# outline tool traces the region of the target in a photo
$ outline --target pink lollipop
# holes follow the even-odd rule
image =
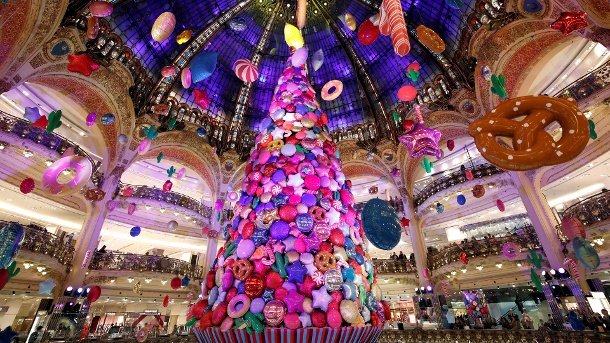
[[[241,80],[245,82],[253,82],[257,80],[259,76],[258,68],[250,61],[246,59],[239,59],[235,61],[233,66],[233,70],[237,77]]]

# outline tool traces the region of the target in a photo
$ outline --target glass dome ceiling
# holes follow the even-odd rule
[[[241,58],[252,59],[255,54],[260,54],[259,79],[252,85],[243,118],[238,118],[246,128],[254,129],[267,112],[275,85],[290,52],[282,37],[285,22],[295,24],[296,0],[114,0],[114,13],[108,19],[111,28],[135,54],[155,82],[159,82],[161,68],[172,63],[205,29],[219,22],[223,15],[237,6],[244,6],[229,20],[225,20],[218,30],[200,47],[198,51],[214,51],[219,54],[217,67],[211,77],[196,84],[187,90],[182,88],[178,76],[167,95],[196,109],[193,93],[195,89],[205,90],[212,100],[207,114],[221,123],[230,124],[234,116],[243,82],[236,77],[232,70],[233,61]],[[324,64],[316,72],[309,64],[311,84],[319,91],[328,80],[339,79],[344,83],[343,93],[335,101],[322,101],[321,105],[328,115],[330,130],[342,129],[374,119],[375,109],[370,102],[379,102],[386,110],[394,108],[399,101],[396,94],[400,87],[411,82],[405,76],[406,67],[415,60],[421,65],[421,76],[414,86],[419,88],[443,72],[442,65],[426,48],[411,37],[411,52],[403,58],[395,54],[389,37],[381,35],[375,43],[365,47],[357,40],[357,31],[351,31],[338,18],[346,13],[352,14],[358,24],[377,13],[381,0],[308,0],[307,26],[302,30],[310,55],[320,49],[324,52]],[[448,6],[448,0],[401,0],[409,28],[422,24],[432,29],[443,38],[447,46],[444,56],[452,56],[458,46],[462,30],[467,30],[466,19],[474,4],[474,0],[463,0],[459,10]],[[160,44],[155,42],[149,33],[156,18],[165,11],[175,13],[177,24],[172,36]],[[354,60],[360,60],[378,96],[372,95],[356,69]],[[174,37],[186,29],[193,31],[193,39],[180,46]],[[248,27],[240,32],[231,28],[230,21],[239,21]],[[268,35],[263,34],[268,24],[271,31]]]

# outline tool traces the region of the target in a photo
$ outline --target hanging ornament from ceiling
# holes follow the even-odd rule
[[[418,81],[420,76],[420,71],[421,67],[419,63],[416,61],[413,62],[408,65],[407,70],[406,76],[414,83]]]
[[[181,33],[176,36],[176,41],[178,44],[182,44],[186,43],[191,39],[193,31],[191,30],[183,30]]]
[[[459,194],[456,198],[457,203],[462,206],[466,203],[466,198],[463,194]]]
[[[86,118],[86,124],[89,128],[90,127],[94,125],[95,125],[97,118],[97,113],[93,112],[91,113],[89,113]]]
[[[25,178],[20,184],[20,190],[23,194],[27,194],[33,191],[35,187],[35,181],[31,178]]]
[[[306,23],[307,2],[307,0],[297,0],[296,18],[297,26],[299,29],[303,29],[305,27]]]
[[[173,32],[175,28],[176,22],[176,18],[174,14],[170,12],[163,12],[155,21],[152,27],[151,31],[151,35],[154,40],[159,43],[165,41]]]
[[[286,23],[284,27],[284,38],[289,47],[292,47],[296,49],[299,49],[304,46],[304,41],[300,31],[298,28],[290,24]]]
[[[89,6],[89,12],[90,12],[92,16],[97,17],[103,18],[111,15],[113,11],[113,4],[109,2],[105,1],[93,1]]]
[[[445,51],[446,45],[442,38],[433,30],[423,25],[419,25],[416,29],[417,36],[420,42],[429,49],[436,54],[440,54]]]
[[[406,102],[412,101],[417,97],[418,91],[416,88],[410,85],[405,85],[398,90],[397,94],[398,98],[402,101],[408,101]]]
[[[577,237],[586,238],[586,233],[584,225],[578,219],[568,215],[567,215],[562,218],[561,223],[562,232],[568,239],[572,240]]]
[[[244,18],[240,17],[235,17],[230,20],[228,24],[231,29],[237,32],[241,32],[247,29],[247,24]]]
[[[380,33],[379,27],[375,25],[368,19],[361,23],[359,27],[357,36],[360,43],[366,46],[373,44],[379,37]]]
[[[257,66],[253,64],[250,60],[246,59],[239,59],[234,62],[233,66],[233,70],[235,74],[238,78],[244,82],[250,83],[255,81],[259,78],[259,74]]]
[[[491,78],[492,85],[490,89],[493,94],[497,95],[500,99],[504,100],[508,98],[508,96],[506,88],[505,76],[500,74],[501,75],[497,75],[493,74]]]
[[[454,147],[455,147],[455,143],[454,140],[447,140],[446,144],[449,151],[453,151]]]
[[[181,75],[181,84],[183,88],[187,89],[191,87],[192,83],[192,74],[190,68],[186,68],[182,70]]]
[[[424,169],[427,174],[428,174],[432,173],[433,167],[433,162],[432,162],[426,157],[424,157],[422,162],[420,162],[420,166]]]
[[[437,202],[436,206],[436,210],[438,214],[442,214],[444,211],[444,205],[439,202]]]
[[[295,67],[299,67],[303,66],[306,62],[308,55],[308,50],[305,46],[301,48],[296,50],[293,54],[291,58],[291,64]]]
[[[411,158],[419,158],[425,155],[435,156],[437,159],[441,157],[441,150],[439,146],[439,142],[442,134],[438,130],[424,126],[423,119],[419,105],[416,105],[415,108],[418,121],[411,130],[405,133],[399,137],[399,141],[406,146]]]
[[[505,210],[505,206],[504,202],[500,199],[497,199],[496,204],[496,206],[500,212],[504,212]]]
[[[400,0],[383,0],[380,9],[380,20],[379,25],[380,33],[386,36],[391,35],[394,50],[396,54],[402,57],[409,53],[410,49],[410,45],[408,33]]]
[[[130,236],[133,237],[138,237],[141,232],[141,228],[139,226],[135,226],[130,229]]]
[[[485,186],[483,185],[475,185],[472,190],[472,193],[475,198],[480,198],[484,196],[485,192]]]
[[[391,250],[397,245],[400,240],[402,230],[395,211],[389,206],[387,202],[380,199],[375,198],[368,201],[365,205],[362,214],[362,219],[364,231],[367,238],[375,247],[384,250]]]
[[[593,270],[599,267],[600,263],[600,258],[596,250],[589,242],[584,239],[580,237],[575,237],[572,242],[572,247],[577,259],[588,269]]]
[[[598,138],[598,136],[595,130],[596,130],[596,126],[594,121],[590,119],[588,120],[589,128],[589,137],[594,140]]]
[[[192,60],[190,64],[190,69],[192,80],[192,82],[196,83],[202,81],[206,79],[212,75],[216,68],[218,57],[218,53],[211,51],[203,51],[196,55]]]
[[[355,32],[357,25],[356,20],[353,15],[349,13],[346,13],[337,17],[341,20],[340,21],[350,30]]]
[[[208,109],[211,102],[211,100],[205,90],[202,90],[196,89],[193,94],[194,94],[194,103],[200,107],[201,109],[206,110]]]
[[[86,34],[87,38],[92,40],[98,37],[100,27],[99,24],[99,18],[94,16],[90,16],[92,17],[87,18],[87,27]]]
[[[587,15],[586,12],[581,11],[579,12],[561,12],[560,17],[549,26],[553,29],[560,31],[565,34],[568,34],[576,30],[579,30],[585,28],[589,25],[586,18]]]
[[[322,49],[319,49],[313,54],[312,59],[312,66],[314,70],[315,71],[319,70],[323,64],[324,62],[324,54]]]
[[[343,84],[341,81],[337,80],[331,80],[326,83],[323,87],[320,94],[321,94],[321,98],[326,101],[330,101],[334,100],[340,96],[343,90]]]
[[[87,77],[91,76],[92,72],[98,70],[100,67],[100,65],[94,61],[86,52],[81,54],[72,54],[68,55],[68,60],[69,62],[67,66],[68,71],[79,73]]]
[[[32,123],[36,122],[41,116],[40,113],[39,108],[35,107],[25,107],[25,109],[24,118],[25,118]]]
[[[180,70],[177,66],[171,65],[167,65],[169,66],[164,66],[161,71],[161,75],[164,77],[171,77],[177,75]]]
[[[445,3],[450,7],[454,9],[458,10],[464,5],[463,0],[445,0]]]
[[[554,165],[566,162],[578,156],[585,148],[589,140],[589,129],[586,116],[577,108],[576,101],[544,96],[525,96],[503,102],[490,113],[470,124],[469,133],[474,139],[477,147],[483,157],[493,164],[503,169],[518,171],[532,170],[544,166]],[[559,123],[561,130],[566,133],[557,141],[544,129],[555,122]],[[497,140],[498,135],[512,140],[512,147],[499,144]]]

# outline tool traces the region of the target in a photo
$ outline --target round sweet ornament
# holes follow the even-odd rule
[[[343,319],[347,322],[351,324],[355,323],[358,318],[359,313],[355,302],[350,300],[342,300],[340,304],[340,312]]]
[[[301,213],[296,216],[295,221],[297,227],[301,232],[306,233],[311,232],[314,226],[314,222],[312,216],[307,213]]]
[[[284,320],[286,314],[286,310],[283,303],[279,300],[271,300],[264,306],[263,313],[267,324],[271,326],[276,327],[280,325]]]
[[[326,101],[330,101],[334,100],[340,96],[343,90],[343,84],[341,81],[337,80],[331,80],[326,83],[323,87],[321,91],[321,95],[322,99]]]
[[[325,284],[326,287],[329,292],[337,291],[341,290],[343,281],[342,273],[337,269],[330,269],[324,274],[324,278]]]

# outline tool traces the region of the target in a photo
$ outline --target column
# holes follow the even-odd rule
[[[550,284],[545,282],[543,285],[543,292],[549,306],[553,320],[555,324],[558,328],[563,328],[563,317],[561,311],[557,302],[553,294],[552,293],[552,289]]]
[[[93,203],[89,202],[87,205],[86,218],[82,228],[78,236],[71,270],[66,282],[63,286],[64,289],[69,286],[76,288],[83,284],[88,267],[97,247],[104,222],[108,213],[106,203],[111,200],[120,180],[120,175],[113,174],[105,180],[103,184],[100,188],[106,193],[103,200]]]
[[[553,212],[541,191],[526,173],[522,172],[509,172],[516,187],[537,235],[551,268],[556,269],[563,267],[563,263],[564,257],[562,252],[563,247],[557,235],[555,227],[558,223]]]
[[[427,250],[425,242],[425,239],[422,228],[420,226],[420,221],[411,201],[403,197],[403,201],[405,213],[405,217],[410,220],[409,227],[409,234],[415,259],[418,278],[420,286],[428,286],[428,281],[423,276],[423,272],[427,267]]]

